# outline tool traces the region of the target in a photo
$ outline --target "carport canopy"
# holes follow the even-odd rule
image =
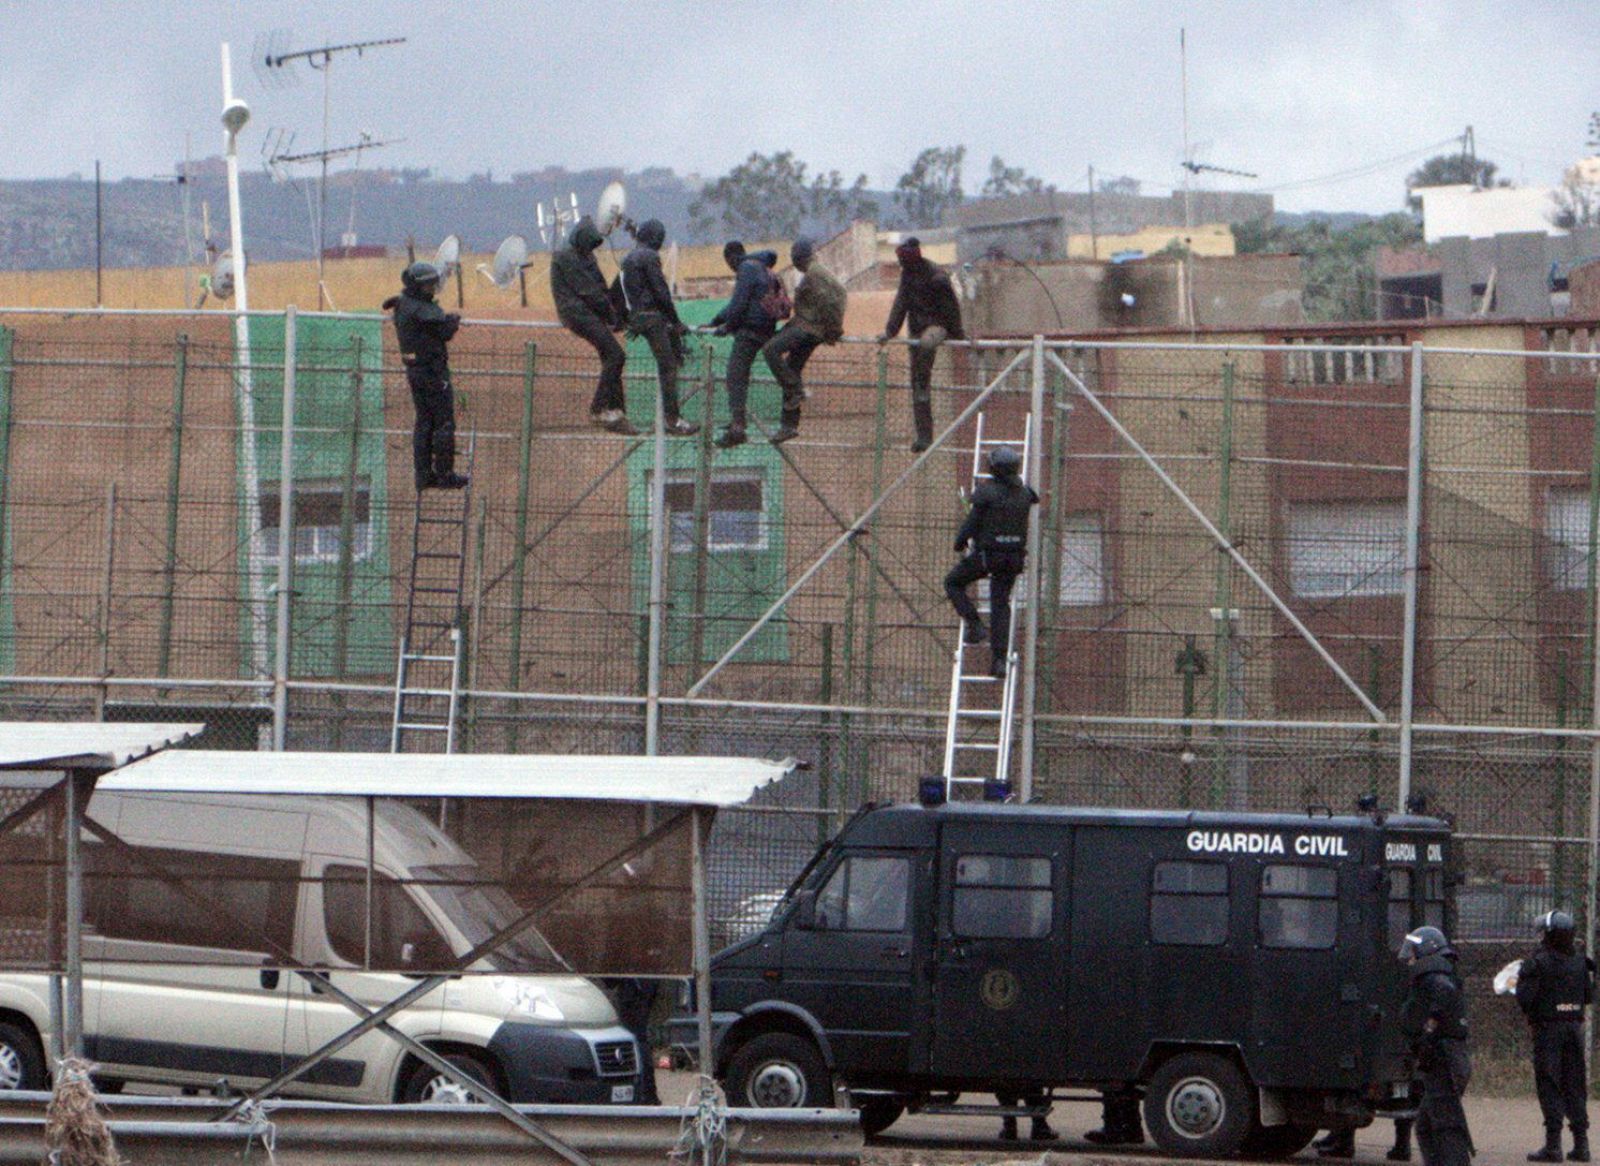
[[[71,769],[110,770],[200,735],[205,726],[199,724],[47,722],[0,722],[0,770],[28,769],[61,770]],[[0,777],[0,787],[10,784]]]

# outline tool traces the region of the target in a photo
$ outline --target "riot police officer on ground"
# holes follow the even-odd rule
[[[987,635],[992,651],[991,675],[1000,679],[1005,673],[1009,636],[1011,590],[1024,565],[1031,508],[1040,501],[1036,492],[1019,478],[1022,456],[1010,446],[997,446],[988,457],[991,479],[980,484],[974,492],[971,509],[956,538],[955,549],[966,556],[948,573],[944,585],[948,598],[965,624],[964,643],[981,644]],[[984,576],[990,579],[991,625],[987,630],[966,588]]]
[[[460,326],[460,315],[445,312],[434,300],[442,278],[438,269],[428,262],[415,262],[402,272],[403,292],[384,301],[383,308],[391,310],[402,360],[415,409],[413,454],[416,488],[460,489],[468,483],[467,477],[454,473],[455,433],[453,394],[448,359],[448,344]]]
[[[1470,1079],[1471,1071],[1464,992],[1456,967],[1457,956],[1443,933],[1433,926],[1423,926],[1406,935],[1398,954],[1410,968],[1410,989],[1400,1014],[1401,1028],[1410,1040],[1423,1087],[1414,1130],[1425,1166],[1468,1166],[1473,1148],[1461,1097]]]
[[[1553,910],[1540,917],[1536,925],[1542,938],[1538,951],[1522,961],[1517,980],[1516,1000],[1532,1027],[1534,1078],[1545,1130],[1545,1146],[1526,1156],[1532,1162],[1562,1162],[1562,1120],[1569,1124],[1575,1145],[1565,1158],[1575,1162],[1590,1162],[1583,1035],[1585,1008],[1594,1000],[1595,962],[1574,949],[1574,920],[1566,911]]]

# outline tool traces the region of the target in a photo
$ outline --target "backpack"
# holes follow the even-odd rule
[[[774,274],[769,274],[769,290],[761,297],[760,306],[773,322],[782,322],[789,318],[793,310],[793,304],[781,280]]]

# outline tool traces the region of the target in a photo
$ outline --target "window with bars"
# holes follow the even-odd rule
[[[1550,582],[1556,590],[1582,590],[1588,587],[1588,561],[1590,546],[1590,508],[1588,490],[1583,488],[1553,488],[1547,493],[1545,512],[1545,567]]]
[[[297,564],[336,562],[340,559],[345,485],[339,479],[296,483],[294,494],[294,559]],[[256,536],[258,553],[267,564],[276,563],[279,555],[281,502],[277,483],[263,483],[260,498],[261,524]],[[352,517],[350,526],[353,561],[362,562],[372,554],[370,481],[364,477],[355,481],[351,497]]]
[[[712,552],[762,550],[767,549],[767,530],[764,477],[760,470],[735,469],[713,470],[708,485],[707,514],[707,546]],[[671,533],[671,550],[677,554],[695,549],[695,515],[698,478],[696,471],[669,471],[665,493]]]
[[[1287,547],[1292,590],[1298,596],[1308,598],[1394,595],[1404,591],[1405,505],[1400,501],[1290,503],[1288,514]]]
[[[1084,511],[1065,516],[1062,527],[1059,596],[1060,606],[1092,606],[1109,602],[1110,590],[1106,559],[1103,515],[1097,511]]]
[[[1299,385],[1349,384],[1393,384],[1403,379],[1406,364],[1404,352],[1379,350],[1405,347],[1404,335],[1380,335],[1367,337],[1300,337],[1289,340],[1286,345],[1285,374],[1288,383]]]

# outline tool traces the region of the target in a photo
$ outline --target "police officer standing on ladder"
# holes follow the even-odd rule
[[[966,556],[948,573],[944,584],[947,596],[965,625],[963,639],[966,644],[981,644],[987,635],[992,650],[991,675],[998,679],[1005,676],[1009,640],[1010,596],[1014,583],[1024,566],[1031,508],[1040,501],[1036,492],[1019,478],[1023,457],[1011,446],[998,446],[988,456],[991,479],[980,484],[974,492],[971,509],[956,538],[955,549]],[[991,625],[987,631],[966,588],[984,576],[990,579]]]
[[[1545,1146],[1526,1156],[1532,1162],[1562,1162],[1562,1119],[1570,1125],[1574,1144],[1567,1161],[1590,1162],[1583,1035],[1584,1008],[1594,1000],[1595,962],[1574,949],[1574,918],[1565,911],[1553,910],[1541,916],[1536,925],[1541,937],[1540,949],[1522,961],[1515,989],[1517,1002],[1532,1026],[1535,1085],[1545,1129]]]
[[[442,278],[438,269],[430,263],[416,261],[402,271],[402,294],[385,299],[382,307],[393,312],[393,322],[415,410],[413,452],[416,488],[458,489],[467,485],[467,477],[454,473],[455,435],[453,392],[448,361],[448,344],[460,327],[460,315],[445,312],[434,300]]]
[[[1456,965],[1456,954],[1440,929],[1427,925],[1408,933],[1400,948],[1400,957],[1410,969],[1410,989],[1400,1013],[1401,1028],[1410,1039],[1423,1089],[1415,1125],[1415,1134],[1425,1166],[1467,1166],[1474,1151],[1461,1098],[1471,1075],[1465,1000]]]

